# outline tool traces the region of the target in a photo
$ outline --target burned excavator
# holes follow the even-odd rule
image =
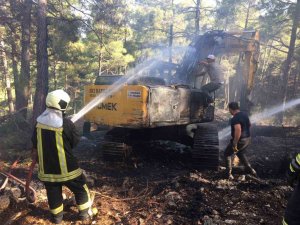
[[[213,98],[191,83],[189,78],[200,60],[211,54],[218,56],[234,53],[239,54],[242,59],[243,92],[240,99],[242,110],[248,110],[249,96],[253,86],[259,50],[259,35],[257,31],[230,32],[220,31],[212,31],[196,37],[189,47],[179,65],[169,64],[165,62],[151,63],[157,67],[151,67],[141,76],[124,83],[122,87],[85,115],[84,136],[90,132],[91,123],[101,126],[106,126],[110,128],[102,144],[103,158],[111,160],[124,159],[130,152],[133,146],[137,143],[155,140],[170,140],[191,146],[191,163],[194,168],[203,169],[219,169],[219,147],[218,132],[215,126],[211,123],[214,119],[214,105]],[[94,85],[85,86],[85,105],[100,93],[112,87],[121,76],[99,76]],[[173,79],[164,79],[164,74],[172,78]]]

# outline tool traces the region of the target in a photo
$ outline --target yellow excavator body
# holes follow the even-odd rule
[[[123,126],[129,124],[134,127],[144,127],[147,123],[147,113],[148,115],[147,107],[149,92],[149,88],[145,86],[141,85],[124,85],[121,89],[109,96],[95,108],[85,115],[85,120],[101,125],[112,126]],[[111,87],[110,85],[90,85],[85,87],[85,92],[84,97],[85,105],[101,93]]]

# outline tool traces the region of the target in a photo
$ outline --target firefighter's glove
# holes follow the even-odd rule
[[[290,186],[293,187],[296,180],[298,180],[299,176],[299,172],[300,172],[299,170],[296,170],[299,168],[295,168],[295,159],[293,159],[291,163],[287,172],[287,181]]]
[[[287,180],[288,184],[292,187],[294,187],[294,184],[297,179],[297,174],[294,172],[290,172],[292,171],[288,170],[287,175]]]
[[[233,148],[233,151],[235,154],[239,151],[237,145],[233,145],[232,150]]]

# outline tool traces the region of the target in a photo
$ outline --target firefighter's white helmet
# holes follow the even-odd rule
[[[46,98],[46,103],[47,107],[52,108],[59,109],[57,110],[65,111],[70,101],[70,97],[65,91],[61,90],[54,90],[56,91],[49,92]]]

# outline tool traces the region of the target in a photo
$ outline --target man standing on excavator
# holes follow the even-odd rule
[[[62,185],[67,186],[75,195],[76,202],[79,210],[79,219],[84,220],[88,219],[91,211],[91,200],[89,191],[81,169],[79,168],[77,160],[72,153],[72,149],[78,144],[80,137],[72,121],[65,117],[65,111],[69,103],[70,99],[69,95],[63,90],[56,90],[47,94],[46,101],[46,109],[37,119],[37,123],[32,138],[33,145],[32,158],[34,160],[38,160],[39,167],[38,172],[38,178],[44,183],[47,193],[48,202],[52,216],[52,219],[55,224],[60,224],[63,219],[63,208]]]
[[[202,61],[199,62],[199,69],[195,75],[197,77],[201,76],[205,76],[207,73],[210,79],[210,82],[201,87],[201,90],[207,93],[211,93],[215,91],[221,87],[222,85],[221,78],[222,80],[223,75],[222,71],[220,67],[215,61],[215,56],[211,54],[207,56],[206,60]]]
[[[255,170],[251,166],[245,154],[245,151],[249,145],[251,140],[250,133],[250,127],[251,125],[250,120],[247,114],[243,112],[241,112],[239,106],[237,102],[232,102],[228,104],[229,111],[233,117],[230,122],[231,126],[231,134],[232,138],[230,142],[225,150],[224,155],[226,162],[226,166],[228,179],[233,179],[232,172],[232,155],[236,154],[245,168],[246,172],[251,174],[255,176],[257,175]]]
[[[300,174],[300,153],[298,153],[292,160],[289,167],[288,172],[288,183],[293,187],[295,182],[297,185],[287,205],[284,217],[282,224],[285,225],[299,225],[300,223],[300,182],[299,178]]]

